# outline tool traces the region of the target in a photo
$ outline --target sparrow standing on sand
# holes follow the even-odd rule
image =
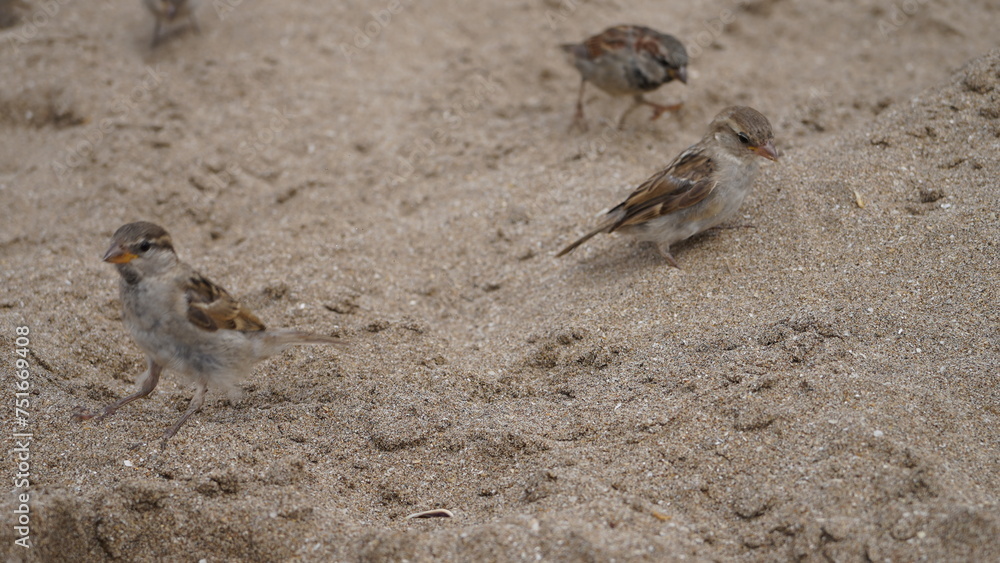
[[[132,401],[149,395],[157,385],[161,373],[165,368],[181,372],[195,383],[196,391],[186,412],[163,436],[161,448],[165,448],[167,442],[191,416],[201,409],[209,383],[228,390],[249,373],[254,364],[278,353],[291,345],[306,344],[343,344],[339,339],[291,329],[267,329],[255,315],[235,300],[222,288],[200,275],[176,256],[170,236],[161,226],[147,222],[135,222],[119,227],[103,260],[116,265],[121,276],[120,287],[124,324],[147,357],[147,369],[138,380],[139,387],[136,392],[106,407],[101,414],[80,410],[75,415],[80,420],[101,420]]]
[[[621,25],[610,28],[578,44],[565,44],[560,46],[570,57],[570,62],[578,69],[582,78],[573,124],[584,125],[583,100],[585,86],[588,81],[607,93],[615,96],[632,95],[635,101],[625,112],[619,120],[619,129],[623,126],[627,116],[640,105],[650,105],[653,109],[652,121],[666,111],[677,111],[683,104],[665,106],[644,100],[644,93],[654,91],[664,84],[676,79],[683,83],[687,81],[688,55],[683,45],[674,37],[643,26]]]
[[[194,12],[197,6],[197,0],[144,0],[145,6],[152,12],[156,19],[151,47],[155,48],[158,44],[161,38],[161,33],[163,25],[169,25],[185,17],[187,17],[192,28],[196,33],[200,32],[198,25],[194,17]]]
[[[736,213],[750,190],[758,172],[758,156],[777,161],[778,154],[773,144],[772,128],[766,117],[754,109],[743,106],[732,106],[725,109],[714,118],[702,140],[684,151],[662,170],[645,181],[623,202],[609,211],[605,219],[593,230],[560,252],[557,256],[565,255],[598,233],[627,232],[641,241],[655,242],[661,255],[674,267],[679,267],[670,250],[671,245],[718,225]]]

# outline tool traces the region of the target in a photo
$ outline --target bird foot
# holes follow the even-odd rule
[[[73,418],[80,422],[91,420],[95,422],[99,422],[108,416],[114,414],[115,410],[107,408],[102,413],[97,413],[81,407],[76,407],[73,412]]]
[[[676,268],[680,270],[681,269],[679,265],[675,259],[669,251],[669,247],[665,247],[662,245],[657,245],[657,249],[661,255],[671,266]]]
[[[653,112],[650,121],[653,121],[659,118],[664,112],[675,112],[679,110],[683,107],[683,103],[679,103],[671,105],[662,105],[649,102],[644,102],[645,104],[650,106],[653,108]]]
[[[582,113],[578,113],[574,115],[574,117],[567,131],[571,133],[575,131],[585,132],[590,128]]]

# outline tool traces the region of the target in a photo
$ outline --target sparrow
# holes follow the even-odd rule
[[[643,183],[623,202],[607,212],[603,221],[594,229],[561,251],[557,256],[564,256],[597,234],[619,231],[631,234],[641,241],[655,242],[660,253],[672,266],[680,268],[670,251],[671,245],[718,225],[736,213],[752,186],[758,172],[758,156],[777,161],[778,153],[774,146],[772,128],[766,117],[750,107],[732,106],[721,111],[710,124],[704,137]]]
[[[666,106],[645,100],[644,95],[675,79],[686,84],[688,57],[686,50],[682,43],[674,37],[643,26],[631,25],[618,25],[587,39],[582,43],[561,45],[562,50],[568,54],[570,62],[577,68],[582,77],[573,124],[584,125],[583,100],[585,86],[588,81],[610,95],[633,95],[634,102],[621,117],[618,126],[622,127],[628,115],[640,105],[650,105],[653,109],[652,120],[657,119],[663,112],[680,110],[682,103]]]
[[[163,26],[171,24],[185,17],[187,17],[192,28],[196,33],[200,33],[199,27],[194,17],[194,12],[197,6],[197,0],[143,0],[145,5],[156,18],[151,48],[155,48],[158,44],[161,38],[161,31]]]
[[[75,415],[78,420],[94,419],[98,421],[112,415],[121,407],[153,392],[164,369],[178,371],[194,382],[196,390],[187,410],[162,436],[161,450],[189,418],[201,409],[209,384],[231,390],[238,381],[249,374],[254,364],[278,353],[292,345],[309,344],[343,345],[339,339],[292,329],[268,329],[259,318],[233,298],[226,290],[204,277],[178,258],[170,236],[161,226],[148,222],[133,222],[120,227],[114,234],[103,260],[115,265],[120,275],[120,293],[124,324],[146,356],[147,368],[137,381],[138,391],[109,405],[99,414],[78,409]]]

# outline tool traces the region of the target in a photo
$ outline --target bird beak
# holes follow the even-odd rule
[[[772,141],[768,141],[765,145],[754,147],[750,150],[763,157],[773,161],[777,161],[779,156],[777,151],[774,146]]]
[[[115,264],[120,264],[127,263],[136,258],[137,255],[130,253],[119,245],[113,244],[108,250],[104,256],[103,261]]]
[[[669,73],[671,77],[685,84],[687,83],[687,69],[685,65],[677,69],[671,69]]]

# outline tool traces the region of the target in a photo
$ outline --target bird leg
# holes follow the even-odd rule
[[[653,113],[650,121],[656,120],[662,114],[669,111],[671,112],[678,111],[683,105],[683,103],[676,104],[667,106],[659,104],[646,100],[642,94],[636,94],[633,98],[633,103],[625,112],[621,117],[619,121],[619,129],[623,129],[627,117],[633,111],[641,105],[647,105],[653,107]]]
[[[657,249],[663,258],[667,260],[670,265],[678,269],[681,269],[679,265],[672,255],[669,250],[669,245],[657,244]]]
[[[143,376],[141,387],[133,394],[126,397],[106,407],[100,415],[78,408],[73,417],[80,421],[92,419],[96,422],[98,422],[109,416],[113,415],[121,407],[135,400],[148,396],[155,388],[163,368],[151,360],[147,358],[148,367],[146,372]]]
[[[161,28],[161,23],[158,17],[155,23],[153,36],[151,46],[151,48],[156,48],[160,40]]]
[[[579,127],[583,131],[587,131],[587,125],[584,117],[583,106],[584,93],[586,82],[585,80],[581,80],[581,84],[580,88],[573,121],[570,128],[571,130],[575,127]]]
[[[207,390],[207,386],[206,382],[198,381],[195,394],[192,398],[188,408],[179,420],[169,429],[163,434],[161,445],[161,450],[165,449],[168,440],[175,435],[183,424],[194,414],[198,412],[202,408]]]
[[[196,20],[192,8],[192,12],[188,15],[190,25],[195,33],[200,35],[200,28]]]
[[[682,108],[683,102],[671,105],[662,105],[646,100],[641,93],[635,97],[635,106],[640,105],[647,105],[653,107],[653,112],[650,121],[657,120],[664,112],[675,112]]]
[[[620,130],[624,129],[624,125],[627,118],[633,111],[643,103],[642,99],[642,95],[635,95],[633,104],[629,106],[619,119],[618,128]]]

